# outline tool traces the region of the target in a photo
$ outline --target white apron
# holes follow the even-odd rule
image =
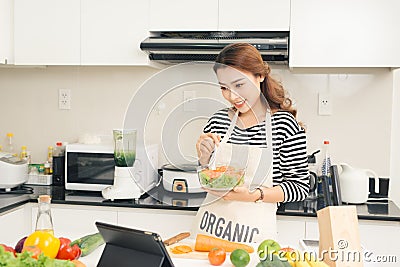
[[[261,202],[261,203],[226,200],[208,193],[196,216],[192,230],[193,237],[200,233],[213,236],[235,242],[254,243],[259,243],[266,239],[272,239],[276,240],[277,233],[276,228],[276,219],[277,203],[271,203]],[[234,116],[226,134],[215,151],[215,161],[220,164],[226,164],[235,165],[234,161],[238,159],[247,161],[247,166],[245,176],[245,186],[248,186],[250,191],[261,185],[265,187],[273,187],[272,175],[273,173],[272,166],[273,166],[271,114],[267,110],[265,124],[266,130],[267,148],[261,148],[256,146],[228,144],[227,142],[235,127],[238,116],[238,111]]]

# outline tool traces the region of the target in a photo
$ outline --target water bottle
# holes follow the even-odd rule
[[[326,206],[333,204],[331,202],[330,187],[331,167],[331,158],[329,150],[329,146],[330,142],[327,140],[325,140],[322,148],[323,156],[319,170],[318,179],[318,196],[320,197],[324,197],[325,201]]]

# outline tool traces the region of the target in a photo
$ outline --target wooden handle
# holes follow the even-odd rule
[[[174,244],[190,236],[190,233],[188,232],[182,232],[184,233],[180,233],[164,241],[163,243],[167,246]]]

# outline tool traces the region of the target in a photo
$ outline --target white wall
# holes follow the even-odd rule
[[[400,158],[400,68],[393,71],[394,76],[393,89],[393,100],[392,123],[392,134],[391,143],[390,173],[391,181],[389,191],[389,195],[392,200],[399,206],[400,206]]]
[[[16,148],[26,144],[32,152],[33,162],[45,161],[47,146],[52,145],[58,140],[64,140],[70,142],[76,141],[79,135],[86,133],[109,134],[112,128],[121,127],[126,109],[134,93],[145,80],[154,74],[159,70],[142,67],[48,67],[44,68],[0,68],[0,145],[5,145],[7,132],[14,132]],[[386,69],[363,69],[301,70],[291,71],[283,66],[272,66],[274,75],[280,79],[291,94],[299,111],[298,116],[307,126],[309,152],[317,150],[325,137],[331,140],[331,152],[334,162],[346,162],[357,167],[374,169],[378,175],[387,177],[389,173],[392,90],[392,72]],[[333,112],[332,116],[319,116],[317,113],[318,91],[330,91],[332,96]],[[72,110],[58,110],[58,92],[60,88],[72,89]],[[181,140],[185,153],[194,154],[195,130],[191,129]],[[220,96],[219,90],[214,90],[209,95]],[[159,116],[160,124],[164,116]],[[177,101],[183,101],[178,96]]]

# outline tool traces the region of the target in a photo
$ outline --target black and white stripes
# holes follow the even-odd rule
[[[305,199],[308,193],[309,184],[309,177],[306,144],[306,136],[304,131],[290,113],[282,111],[278,111],[272,115],[273,161],[273,179],[274,185],[280,185],[285,195],[284,202],[288,202],[299,201]],[[261,122],[251,127],[244,129],[235,126],[233,132],[227,143],[253,145],[263,147],[267,146],[266,141],[265,122]],[[223,138],[229,127],[231,120],[228,114],[228,109],[222,109],[214,114],[209,120],[203,131],[206,133],[210,132],[218,134]]]

